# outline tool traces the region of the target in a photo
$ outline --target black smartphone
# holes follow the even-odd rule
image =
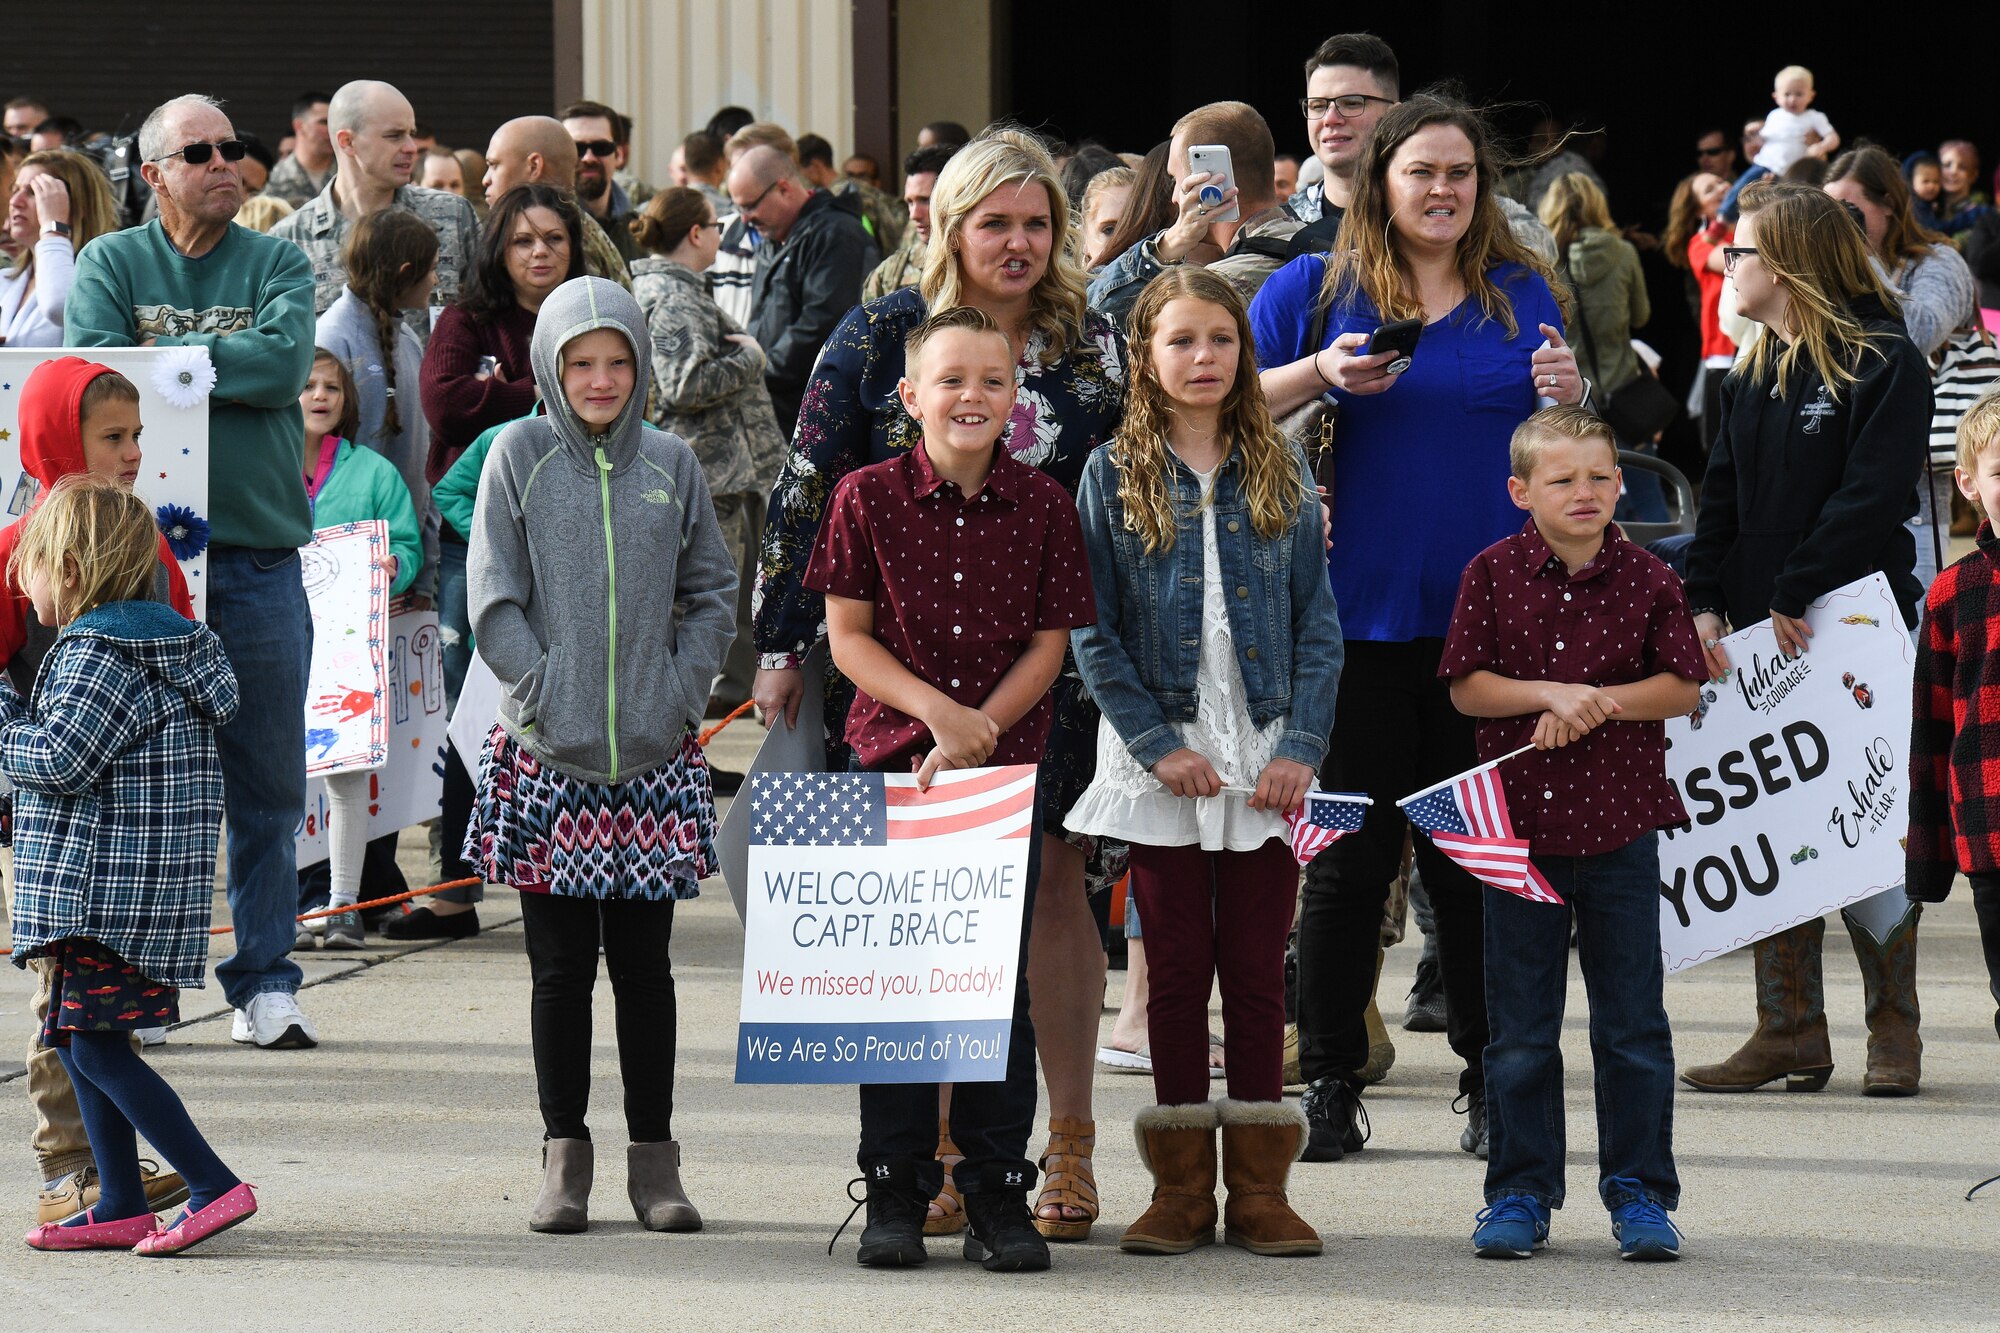
[[[1396,352],[1398,357],[1384,368],[1391,374],[1399,374],[1408,369],[1421,335],[1423,321],[1417,317],[1382,325],[1374,332],[1363,354],[1371,356],[1389,352]]]

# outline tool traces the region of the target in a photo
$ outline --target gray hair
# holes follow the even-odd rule
[[[145,161],[156,161],[176,149],[166,141],[166,121],[179,110],[199,106],[221,111],[223,104],[220,100],[204,95],[190,93],[173,98],[155,108],[146,118],[139,131],[138,138],[140,157]]]

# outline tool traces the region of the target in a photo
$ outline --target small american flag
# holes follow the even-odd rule
[[[918,789],[914,775],[871,772],[843,773],[761,773],[753,776],[751,844],[770,846],[886,846],[893,842],[951,835],[985,840],[1029,837],[1033,817],[1036,771],[1034,764],[939,772],[928,791]]]
[[[1562,905],[1563,901],[1531,863],[1528,842],[1514,836],[1495,760],[1438,786],[1403,799],[1397,803],[1445,855],[1481,881],[1534,902]]]
[[[1290,832],[1290,845],[1299,865],[1307,865],[1322,851],[1343,836],[1359,829],[1372,802],[1369,797],[1348,793],[1332,793],[1310,790],[1298,810],[1285,812],[1284,820]]]

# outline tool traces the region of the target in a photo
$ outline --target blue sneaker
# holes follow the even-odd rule
[[[1487,1258],[1516,1259],[1530,1257],[1535,1250],[1545,1246],[1549,1231],[1549,1211],[1533,1197],[1515,1195],[1499,1199],[1477,1214],[1472,1240],[1476,1256]]]
[[[1635,1193],[1633,1197],[1611,1210],[1611,1230],[1620,1247],[1621,1258],[1631,1261],[1658,1262],[1678,1260],[1680,1234],[1663,1207],[1650,1197]],[[1638,1191],[1638,1182],[1625,1178],[1614,1178],[1606,1182],[1608,1186]]]

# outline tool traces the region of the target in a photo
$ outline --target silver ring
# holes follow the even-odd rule
[[[1719,640],[1711,638],[1704,640],[1705,649],[1713,650],[1719,646]]]
[[[1205,216],[1208,210],[1207,204],[1198,204],[1197,209],[1197,216]]]

